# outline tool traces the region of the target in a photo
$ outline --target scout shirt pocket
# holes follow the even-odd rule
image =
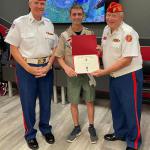
[[[36,43],[36,41],[34,33],[21,33],[22,43],[21,43],[23,48],[26,50],[34,48],[34,47]]]

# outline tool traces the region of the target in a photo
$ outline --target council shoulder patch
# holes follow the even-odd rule
[[[104,35],[103,40],[107,40],[107,37],[105,36]]]
[[[126,35],[125,39],[126,39],[127,42],[131,42],[132,40],[132,36],[130,35]]]

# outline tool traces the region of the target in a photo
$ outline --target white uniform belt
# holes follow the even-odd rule
[[[27,58],[23,57],[24,59],[27,63],[36,64],[44,64],[48,62],[50,57],[34,58]]]

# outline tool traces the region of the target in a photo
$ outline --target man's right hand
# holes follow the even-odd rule
[[[78,76],[77,75],[77,73],[70,67],[68,66],[64,68],[65,73],[70,77]]]

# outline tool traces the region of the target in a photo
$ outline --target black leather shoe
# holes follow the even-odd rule
[[[44,135],[42,136],[44,136],[47,143],[52,144],[56,141],[55,140],[54,136],[51,132],[49,133],[48,133]]]
[[[132,147],[127,147],[126,150],[137,150],[139,149],[130,148]]]
[[[116,137],[114,133],[110,134],[106,134],[104,137],[105,140],[110,141],[114,141],[118,140],[125,141],[125,138],[117,137]]]
[[[27,143],[29,148],[33,150],[37,150],[39,148],[37,140],[35,138],[33,139],[26,140]]]

